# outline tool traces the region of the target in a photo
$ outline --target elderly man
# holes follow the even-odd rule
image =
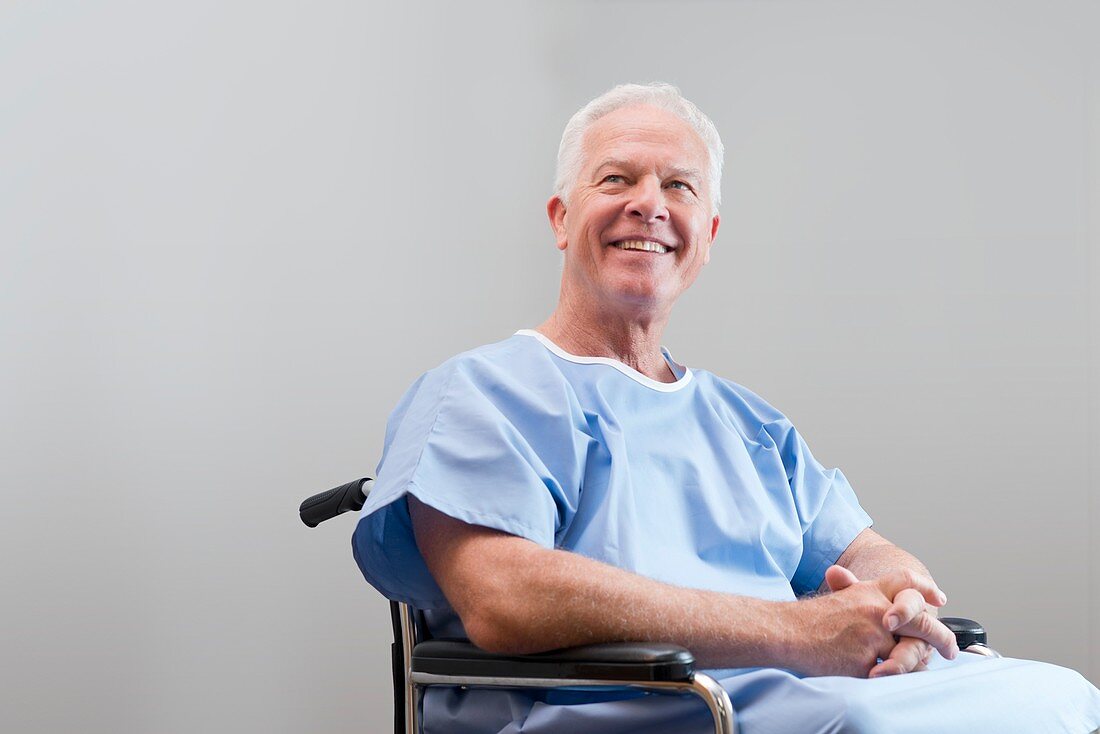
[[[708,261],[717,230],[722,146],[714,124],[672,86],[621,85],[592,101],[568,122],[559,151],[557,185],[547,211],[564,263],[558,307],[540,327],[455,357],[417,380],[391,416],[378,477],[353,541],[357,559],[367,579],[386,595],[424,609],[437,636],[465,636],[490,651],[526,653],[589,643],[624,640],[676,642],[689,648],[729,692],[744,734],[815,732],[1091,731],[1100,726],[1100,693],[1073,671],[1039,663],[962,655],[935,612],[946,600],[920,561],[875,533],[842,472],[822,468],[785,415],[739,384],[679,365],[659,343],[674,304]],[[620,694],[429,690],[425,698],[425,729],[438,732],[708,732],[707,711],[695,700]]]

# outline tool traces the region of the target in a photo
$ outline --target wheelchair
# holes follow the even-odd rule
[[[712,716],[715,734],[737,734],[736,713],[725,690],[713,678],[696,670],[694,657],[688,649],[674,644],[625,642],[590,645],[529,655],[497,655],[483,651],[466,640],[432,639],[422,611],[392,600],[390,606],[394,640],[391,646],[395,734],[419,734],[421,730],[421,696],[426,686],[509,688],[572,688],[635,689],[653,693],[694,694],[705,702]],[[340,514],[361,509],[370,491],[371,478],[361,478],[305,499],[298,508],[301,521],[311,528]],[[969,619],[950,617],[940,619],[955,635],[960,650],[992,657],[1001,656],[988,645],[988,636],[981,624]]]

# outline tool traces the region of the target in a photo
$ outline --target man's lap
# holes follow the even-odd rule
[[[801,678],[777,669],[711,672],[731,695],[741,734],[852,734],[868,732],[966,732],[993,730],[1009,732],[1077,732],[1087,734],[1100,726],[1100,693],[1074,671],[1048,664],[1012,659],[991,659],[964,653],[954,663],[935,657],[926,672],[869,680],[841,677]],[[659,695],[593,703],[547,703],[571,698],[560,694],[534,701],[529,694],[482,690],[462,691],[435,688],[425,695],[425,732],[497,732],[501,734],[547,734],[564,731],[570,734],[649,734],[713,732],[710,715],[698,699]]]

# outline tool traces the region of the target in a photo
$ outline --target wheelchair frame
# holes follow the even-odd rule
[[[423,689],[430,686],[486,687],[495,688],[538,688],[595,687],[616,689],[631,688],[664,693],[692,693],[703,699],[712,715],[716,734],[737,734],[735,712],[726,691],[711,677],[694,671],[694,659],[686,649],[678,646],[628,643],[612,643],[528,656],[492,656],[463,641],[421,639],[425,626],[419,612],[406,604],[390,601],[395,630],[393,648],[395,734],[419,734]]]
[[[390,648],[394,690],[394,734],[420,734],[423,690],[431,686],[506,688],[580,688],[635,689],[658,693],[693,694],[704,700],[713,718],[715,734],[737,734],[736,713],[726,691],[711,677],[695,670],[695,660],[689,650],[678,645],[650,643],[606,643],[530,655],[496,655],[485,652],[466,640],[431,640],[422,612],[404,603],[390,601],[394,641]],[[302,520],[309,528],[342,513],[362,509],[372,478],[362,478],[305,499],[298,510]],[[988,645],[984,627],[970,619],[945,617],[941,620],[954,632],[960,650],[992,657],[1001,656]]]

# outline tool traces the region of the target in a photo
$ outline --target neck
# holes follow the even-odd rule
[[[660,341],[667,318],[656,320],[643,320],[616,314],[601,314],[597,316],[583,310],[573,308],[563,299],[553,313],[537,330],[567,352],[581,356],[604,357],[615,359],[657,381],[668,383],[677,381],[660,349]]]

